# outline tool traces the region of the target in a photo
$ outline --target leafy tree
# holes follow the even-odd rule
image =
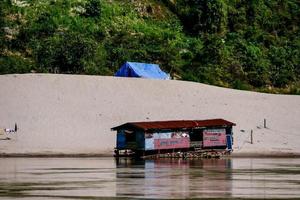
[[[32,50],[34,50],[35,59],[37,63],[41,68],[42,72],[44,70],[53,72],[68,73],[79,73],[83,72],[85,67],[85,63],[91,59],[92,59],[96,52],[96,44],[90,39],[72,32],[66,32],[61,35],[56,35],[52,37],[46,39],[36,44],[36,48]]]
[[[19,56],[7,56],[5,55],[0,57],[0,74],[20,73],[25,73],[30,72],[30,71],[35,69],[34,65],[29,59],[25,59]]]
[[[6,19],[5,19],[8,6],[9,6],[9,1],[5,0],[0,2],[0,56],[2,53],[4,52],[2,52],[5,47],[6,43],[5,45],[6,38],[5,40],[5,34],[4,30],[6,23]]]
[[[83,15],[87,17],[93,17],[95,18],[100,17],[101,13],[101,1],[99,0],[91,0],[87,2],[85,6],[85,10],[86,10],[84,14]]]
[[[291,53],[289,49],[282,47],[278,47],[272,46],[269,53],[270,55],[270,59],[272,64],[271,69],[272,77],[271,75],[272,84],[276,87],[284,87],[295,80],[295,71],[294,66],[292,62],[293,61],[289,59]]]
[[[177,11],[183,23],[189,31],[196,34],[201,33],[218,33],[223,31],[223,27],[227,21],[224,20],[227,14],[226,11],[226,4],[221,0],[179,0],[176,4]]]

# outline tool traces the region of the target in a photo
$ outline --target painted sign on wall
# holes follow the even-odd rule
[[[203,131],[203,147],[211,147],[222,146],[226,146],[226,130],[224,129],[208,129]]]
[[[146,133],[145,136],[145,150],[151,150],[166,149],[185,148],[189,148],[190,144],[189,134],[186,132],[167,132],[165,133]]]
[[[185,148],[189,148],[190,144],[190,142],[189,138],[171,138],[169,139],[155,139],[154,142],[154,148],[157,149],[168,149]]]

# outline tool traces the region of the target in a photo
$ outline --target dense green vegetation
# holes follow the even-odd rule
[[[240,89],[300,94],[300,1],[294,0],[122,0],[1,0],[0,5],[0,74],[12,73],[41,72],[111,75],[126,61],[147,62],[157,63],[167,72],[181,79]]]

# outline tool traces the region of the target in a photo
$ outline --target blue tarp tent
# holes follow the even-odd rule
[[[154,79],[170,79],[169,75],[164,72],[160,69],[159,65],[155,64],[140,63],[134,62],[126,62],[126,63],[122,65],[120,69],[116,72],[115,76],[122,77],[136,77]]]

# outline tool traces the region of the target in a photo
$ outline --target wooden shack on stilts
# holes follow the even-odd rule
[[[209,119],[207,120],[188,120],[166,121],[138,122],[129,122],[112,128],[113,131],[117,131],[117,138],[115,152],[115,157],[128,156],[135,156],[140,157],[152,155],[168,155],[172,157],[179,154],[186,156],[199,156],[204,155],[208,152],[217,152],[221,154],[228,154],[232,153],[233,135],[232,127],[236,125],[229,121],[222,119]]]

